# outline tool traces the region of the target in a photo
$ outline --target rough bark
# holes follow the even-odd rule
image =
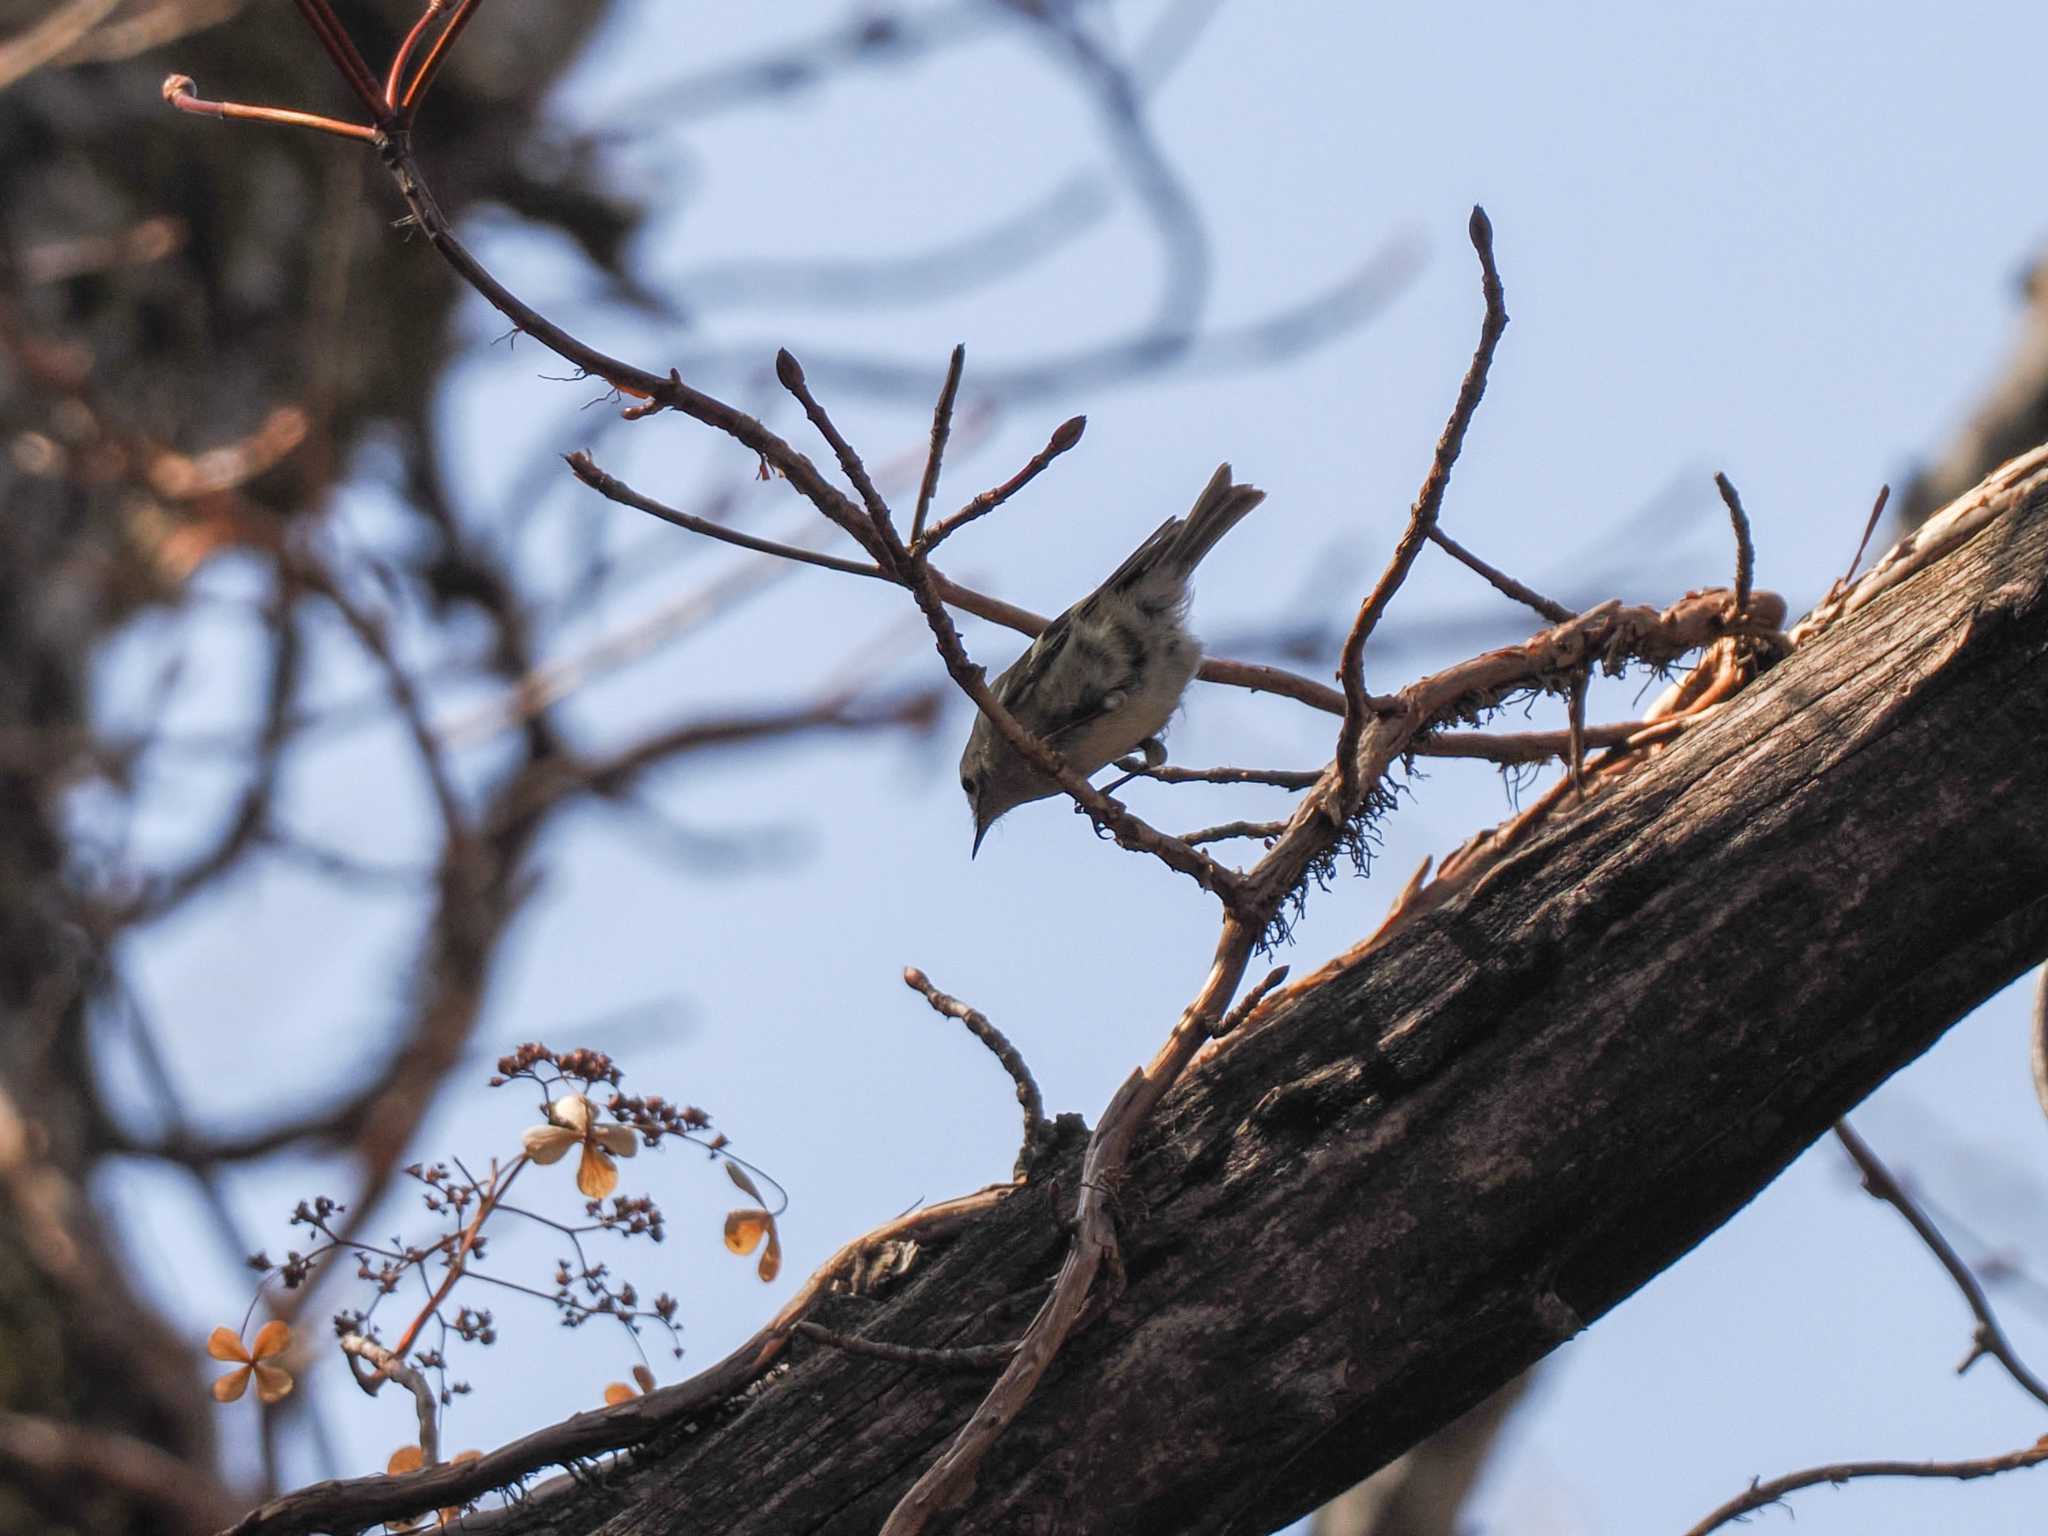
[[[1635,779],[1532,841],[1477,886],[1370,952],[1334,963],[1198,1069],[1167,1099],[1122,1191],[1127,1287],[1105,1315],[1073,1340],[947,1530],[1256,1533],[1296,1518],[1469,1408],[1656,1275],[1732,1215],[1826,1127],[2048,948],[2048,473],[2037,469],[1989,528],[1807,645]],[[868,1533],[971,1408],[984,1381],[798,1343],[776,1375],[730,1406],[653,1445],[608,1485],[532,1501],[485,1523],[506,1531]],[[819,1320],[839,1331],[921,1346],[980,1343],[1017,1335],[1059,1263],[1078,1147],[1070,1126],[1052,1168],[941,1252],[927,1252],[884,1298],[835,1298]]]

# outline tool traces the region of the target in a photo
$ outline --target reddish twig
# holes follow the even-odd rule
[[[386,114],[378,81],[355,46],[347,30],[327,0],[296,0],[299,10],[320,43],[374,122],[384,123]]]
[[[374,142],[379,134],[375,128],[299,111],[203,99],[194,94],[197,84],[189,75],[173,74],[165,78],[161,89],[164,99],[177,110],[194,115],[268,123],[279,126],[303,128],[366,142]]]
[[[1407,575],[1436,519],[1466,432],[1482,398],[1493,354],[1508,321],[1502,284],[1494,260],[1491,225],[1482,207],[1474,207],[1467,232],[1481,263],[1485,310],[1480,339],[1407,525],[1382,576],[1362,605],[1346,639],[1338,672],[1346,705],[1336,753],[1339,797],[1334,818],[1340,825],[1350,819],[1362,794],[1357,761],[1359,743],[1371,705],[1362,681],[1363,646]]]
[[[1573,616],[1572,610],[1546,597],[1482,559],[1443,531],[1440,526],[1432,524],[1427,531],[1428,538],[1448,554],[1475,572],[1509,598],[1528,607],[1553,624],[1565,622]]]
[[[406,66],[417,46],[431,25],[445,11],[447,0],[427,0],[422,13],[396,50],[386,77],[383,93],[383,102],[387,111],[395,112],[400,103],[400,88]]]
[[[408,128],[414,121],[428,91],[436,78],[456,40],[479,8],[480,0],[458,0],[457,7],[397,104],[397,124]]]
[[[982,493],[934,527],[922,546],[926,555],[960,528],[996,509],[1031,482],[1058,457],[1072,449],[1081,439],[1086,427],[1086,416],[1075,416],[1062,423],[1052,434],[1046,446],[1035,454],[1018,473],[1000,485]]]

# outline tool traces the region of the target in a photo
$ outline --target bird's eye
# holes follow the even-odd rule
[[[976,781],[974,776],[970,774],[962,776],[961,785],[964,792],[971,797],[975,794],[976,786]]]

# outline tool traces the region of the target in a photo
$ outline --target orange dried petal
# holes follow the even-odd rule
[[[614,1381],[605,1386],[602,1398],[607,1406],[613,1406],[630,1401],[637,1395],[631,1387],[624,1383]]]
[[[217,1402],[225,1404],[238,1400],[245,1391],[253,1371],[253,1366],[245,1365],[216,1379],[210,1389]]]
[[[591,1199],[603,1199],[616,1188],[618,1181],[617,1167],[610,1156],[599,1147],[586,1143],[577,1173],[577,1187],[582,1194]]]
[[[207,1352],[214,1359],[224,1361],[247,1362],[250,1358],[249,1352],[236,1332],[222,1326],[214,1329],[207,1339]]]
[[[295,1384],[290,1373],[282,1367],[260,1362],[253,1366],[259,1400],[266,1405],[275,1404],[290,1394]]]
[[[402,1446],[393,1452],[388,1461],[386,1470],[387,1474],[395,1475],[418,1470],[424,1465],[425,1459],[423,1448],[416,1443]]]
[[[274,1319],[265,1324],[259,1331],[250,1350],[250,1358],[258,1361],[281,1355],[291,1344],[291,1328],[281,1320]]]
[[[767,1245],[757,1266],[757,1277],[764,1283],[770,1283],[779,1275],[782,1259],[782,1252],[778,1234],[771,1221]]]
[[[724,1225],[724,1241],[730,1252],[741,1255],[751,1254],[773,1227],[767,1212],[763,1210],[736,1210],[728,1213]]]

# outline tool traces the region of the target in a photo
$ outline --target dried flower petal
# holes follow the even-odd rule
[[[573,1146],[577,1145],[580,1139],[576,1132],[563,1127],[550,1125],[530,1128],[522,1133],[522,1144],[526,1153],[536,1163],[545,1165],[555,1163]]]
[[[579,1192],[592,1200],[600,1200],[611,1194],[618,1184],[618,1169],[608,1153],[593,1143],[586,1142],[579,1165],[576,1182]]]
[[[223,1361],[247,1362],[251,1358],[237,1333],[223,1326],[214,1328],[207,1341],[207,1351],[212,1358]]]
[[[212,1384],[211,1391],[217,1402],[224,1404],[236,1401],[244,1394],[253,1371],[253,1366],[244,1365],[218,1378]]]

